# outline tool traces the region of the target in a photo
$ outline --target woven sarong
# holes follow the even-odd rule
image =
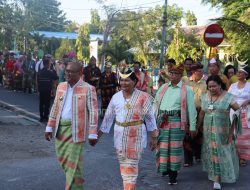
[[[241,112],[242,126],[242,133],[241,135],[237,137],[236,142],[236,146],[238,154],[240,158],[241,159],[250,160],[250,130],[247,125],[247,115],[245,111],[243,111]]]
[[[123,181],[124,190],[135,190],[136,188],[136,183],[138,175],[138,167],[139,159],[135,159],[125,158],[124,157],[122,154],[118,154],[118,158],[120,165],[120,170]]]
[[[158,172],[165,172],[169,170],[175,171],[179,171],[181,167],[181,163],[183,154],[183,140],[186,132],[181,129],[181,117],[169,116],[168,118],[168,122],[164,128],[160,129],[160,133],[158,137],[158,140],[156,152],[156,161]]]
[[[66,178],[66,184],[65,189],[68,190],[83,190],[83,186],[84,180],[82,174],[83,166],[82,162],[83,158],[82,156],[83,150],[83,143],[73,143],[72,136],[72,134],[71,123],[66,121],[62,122],[61,120],[60,125],[57,134],[56,140],[55,142],[57,158],[58,158],[60,164],[64,171]]]

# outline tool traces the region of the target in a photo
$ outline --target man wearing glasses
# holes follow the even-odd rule
[[[83,184],[84,180],[82,174],[82,161],[83,145],[88,128],[88,139],[91,146],[95,145],[97,141],[98,112],[96,91],[94,87],[85,82],[81,78],[81,64],[77,62],[69,62],[66,67],[65,72],[65,76],[66,82],[59,83],[57,90],[55,99],[50,114],[48,123],[46,128],[45,135],[46,140],[50,141],[52,137],[52,132],[55,131],[55,142],[57,158],[64,171],[66,178],[66,189],[83,189]]]

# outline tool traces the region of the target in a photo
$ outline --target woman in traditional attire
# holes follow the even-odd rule
[[[249,80],[250,68],[246,65],[239,65],[237,74],[238,82],[231,85],[228,91],[230,93],[234,95],[235,100],[242,109],[241,111],[242,129],[242,135],[237,138],[236,143],[237,151],[240,159],[240,163],[241,167],[246,165],[246,160],[250,160],[250,123],[249,118],[250,106],[249,108],[250,100],[250,82],[247,82],[248,78]],[[231,115],[231,119],[234,112],[231,108],[230,117]]]
[[[15,62],[13,70],[14,82],[14,90],[18,90],[20,91],[22,90],[22,86],[23,72],[22,66],[24,57],[22,56]]]
[[[116,93],[117,86],[118,86],[116,73],[112,72],[112,65],[109,61],[105,66],[105,70],[101,75],[99,86],[100,87],[102,103],[102,112],[101,116],[103,116],[113,95]]]
[[[114,121],[115,121],[114,132],[114,145],[116,149],[117,154],[120,165],[120,170],[123,181],[124,190],[136,190],[136,182],[138,174],[138,164],[142,153],[147,144],[147,131],[151,131],[151,147],[153,150],[156,146],[156,137],[158,136],[158,132],[154,115],[152,107],[153,99],[150,95],[135,88],[136,83],[138,80],[134,72],[122,68],[119,74],[120,80],[121,91],[117,92],[112,98],[110,102],[98,134],[99,139],[103,133],[109,133],[109,132]]]
[[[207,79],[208,92],[202,96],[201,105],[201,110],[199,116],[198,126],[201,127],[203,122],[203,135],[202,156],[202,160],[203,170],[208,173],[208,179],[214,182],[213,190],[217,190],[221,188],[220,182],[229,183],[235,183],[239,176],[239,170],[238,157],[236,151],[235,143],[233,135],[234,133],[234,129],[239,129],[241,124],[240,120],[231,124],[229,116],[229,111],[231,107],[233,110],[237,110],[240,108],[233,98],[233,95],[225,91],[226,86],[218,75],[212,75]],[[235,113],[234,118],[240,119]]]

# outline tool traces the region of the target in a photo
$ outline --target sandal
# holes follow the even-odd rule
[[[213,186],[213,190],[221,190],[221,186],[220,183],[216,182],[214,182]]]

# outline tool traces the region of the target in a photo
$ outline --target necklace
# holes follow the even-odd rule
[[[217,101],[220,96],[218,96],[214,99],[216,100],[212,100],[212,95],[211,98],[210,103],[213,104]]]
[[[125,106],[124,106],[126,110],[129,110],[133,108],[133,106],[130,102],[131,98],[130,99],[126,99],[124,96],[124,95],[123,93],[124,103],[125,101]],[[132,98],[133,93],[133,91],[131,96]]]
[[[130,99],[128,100],[124,98],[125,104],[125,109],[128,110],[132,109],[132,104],[130,104]]]
[[[214,109],[214,103],[217,101],[220,96],[219,94],[215,99],[216,100],[212,100],[212,96],[210,93],[211,100],[210,98],[210,102],[208,106],[208,110],[213,111]]]

